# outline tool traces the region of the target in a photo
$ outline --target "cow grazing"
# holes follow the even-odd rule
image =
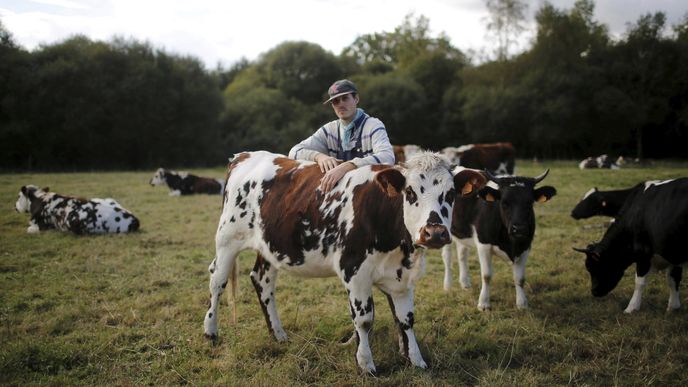
[[[510,176],[498,177],[486,172],[491,182],[475,195],[457,198],[454,206],[451,232],[456,243],[461,284],[464,289],[470,287],[467,258],[469,246],[476,246],[480,264],[482,284],[478,305],[479,310],[490,310],[490,283],[492,279],[492,252],[511,261],[516,292],[516,306],[520,309],[527,308],[527,300],[523,287],[525,280],[525,268],[535,231],[535,217],[533,207],[533,202],[546,202],[556,194],[556,189],[550,186],[534,187],[548,175],[548,170],[536,178]],[[451,288],[451,261],[452,253],[450,245],[445,245],[441,251],[445,267],[444,290]]]
[[[393,145],[393,149],[395,157],[396,164],[404,162],[409,159],[413,156],[424,151],[417,145],[408,144],[410,145]]]
[[[487,169],[494,174],[513,174],[515,165],[515,150],[512,144],[507,142],[501,143],[473,144],[456,147],[447,147],[441,150],[449,159],[452,164],[474,169],[483,170]]]
[[[48,187],[41,189],[33,185],[27,185],[21,187],[15,207],[16,211],[30,213],[31,217],[27,232],[32,233],[54,228],[61,231],[69,231],[76,234],[125,233],[138,230],[140,225],[139,221],[132,213],[125,209],[113,199],[86,199],[64,196],[49,191]]]
[[[589,157],[585,159],[579,163],[579,169],[619,169],[619,166],[614,162],[605,154],[595,157]]]
[[[680,308],[678,290],[682,276],[682,267],[688,259],[683,243],[688,230],[688,177],[673,180],[651,181],[639,184],[632,188],[618,214],[600,242],[591,244],[584,249],[573,248],[586,254],[586,268],[590,274],[592,295],[602,297],[614,289],[622,277],[626,268],[635,262],[636,266],[635,291],[624,313],[631,313],[640,309],[643,290],[646,284],[647,276],[651,271],[667,269],[667,282],[670,292],[667,310]]]
[[[574,208],[571,213],[571,217],[577,220],[589,218],[593,216],[603,216],[616,217],[629,195],[633,190],[633,188],[628,189],[605,191],[600,191],[595,187],[584,195],[582,199]]]
[[[449,242],[450,212],[456,194],[478,189],[485,178],[471,170],[452,176],[448,161],[436,153],[422,153],[398,166],[368,166],[355,169],[344,176],[330,192],[323,194],[318,188],[322,174],[316,163],[289,159],[283,156],[261,151],[236,155],[230,163],[222,213],[216,235],[216,256],[210,266],[210,307],[205,317],[204,330],[207,337],[214,338],[217,334],[217,310],[221,294],[230,278],[232,291],[236,282],[236,257],[240,251],[250,249],[258,252],[251,277],[270,332],[279,342],[288,339],[278,316],[274,292],[278,271],[282,270],[304,277],[338,276],[346,289],[357,342],[356,360],[362,370],[372,373],[376,371],[368,341],[368,335],[373,323],[374,309],[371,287],[376,286],[386,295],[399,329],[400,349],[413,365],[426,368],[414,335],[414,313],[413,294],[415,283],[423,274],[426,248],[438,248]]]
[[[175,196],[195,194],[222,194],[223,191],[224,181],[219,179],[197,176],[184,172],[180,172],[159,168],[149,182],[153,186],[166,184],[170,190],[169,196]]]

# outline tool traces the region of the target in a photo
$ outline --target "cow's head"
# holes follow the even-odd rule
[[[49,188],[47,187],[40,189],[34,185],[26,185],[21,187],[17,200],[15,204],[15,211],[22,213],[26,213],[30,212],[31,208],[31,202],[43,193],[48,192]]]
[[[586,193],[582,199],[574,208],[571,213],[571,217],[577,220],[590,218],[590,217],[602,214],[602,210],[607,204],[606,200],[600,193],[596,187]]]
[[[610,291],[614,289],[623,276],[625,269],[633,263],[633,252],[622,246],[613,249],[606,246],[601,242],[588,245],[587,248],[572,248],[576,251],[581,252],[586,254],[585,266],[590,275],[591,281],[591,291],[593,296],[600,297],[607,295]]]
[[[532,240],[535,230],[535,219],[533,207],[533,202],[546,202],[556,194],[556,189],[550,186],[534,187],[549,174],[549,168],[542,174],[534,178],[513,176],[497,177],[486,171],[485,172],[494,186],[487,185],[478,193],[483,200],[497,204],[499,208],[502,222],[506,228],[510,238],[516,240]]]
[[[150,180],[150,185],[154,186],[166,184],[166,170],[163,168],[159,168]]]
[[[459,170],[454,176],[450,170],[449,162],[442,156],[436,153],[428,152],[423,152],[412,157],[406,162],[394,168],[390,168],[379,172],[376,176],[376,181],[389,196],[395,196],[399,194],[403,195],[403,217],[406,228],[412,237],[416,245],[429,248],[439,248],[451,242],[450,235],[451,217],[454,200],[457,194],[466,195],[478,190],[486,183],[486,178],[476,170]]]

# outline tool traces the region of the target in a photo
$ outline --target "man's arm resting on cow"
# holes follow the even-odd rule
[[[346,173],[357,168],[355,164],[349,161],[340,164],[333,168],[328,170],[323,177],[321,181],[320,189],[324,192],[329,192]]]

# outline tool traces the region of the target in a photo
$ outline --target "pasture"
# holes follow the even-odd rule
[[[282,274],[278,281],[277,305],[290,342],[279,345],[269,334],[249,276],[255,258],[253,253],[243,253],[240,259],[240,287],[237,324],[231,324],[231,310],[224,295],[220,311],[219,340],[214,344],[203,337],[203,320],[208,300],[208,266],[214,255],[214,235],[220,212],[221,196],[168,197],[168,189],[147,185],[153,171],[110,173],[0,174],[0,385],[14,385],[318,385],[688,385],[688,304],[685,279],[681,287],[682,309],[672,313],[665,312],[668,295],[664,274],[650,276],[640,312],[627,316],[623,312],[633,292],[633,267],[628,269],[619,286],[606,298],[592,298],[583,255],[570,249],[601,239],[607,217],[575,222],[568,213],[592,185],[602,189],[627,188],[640,181],[688,176],[688,164],[656,164],[651,168],[612,170],[578,170],[576,161],[539,162],[517,160],[516,174],[534,176],[552,168],[542,185],[553,185],[559,192],[550,202],[535,205],[538,227],[526,271],[526,291],[531,309],[517,311],[510,265],[495,257],[491,312],[478,312],[479,268],[475,251],[470,258],[472,289],[460,289],[455,260],[452,291],[442,290],[443,264],[438,250],[428,252],[426,273],[416,288],[416,336],[429,370],[414,369],[398,352],[397,329],[384,296],[375,290],[376,312],[370,346],[380,375],[373,377],[360,374],[355,359],[355,346],[339,344],[353,332],[346,293],[338,279],[303,279]],[[27,235],[28,215],[13,211],[19,188],[26,183],[49,187],[60,194],[88,197],[112,197],[142,220],[140,233],[84,237],[50,231]],[[188,170],[196,175],[222,177],[224,168]]]

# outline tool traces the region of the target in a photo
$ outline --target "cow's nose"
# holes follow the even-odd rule
[[[523,224],[512,224],[511,229],[511,234],[516,235],[525,235],[527,232],[527,226]]]
[[[446,244],[450,243],[450,238],[449,233],[446,227],[442,225],[431,224],[426,226],[422,229],[420,240],[420,244],[426,246],[430,248],[440,248]]]

